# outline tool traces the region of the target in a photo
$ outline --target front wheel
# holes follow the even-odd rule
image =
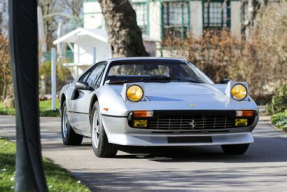
[[[222,145],[221,147],[225,154],[234,155],[241,155],[245,153],[248,149],[249,148],[249,144],[239,144],[235,145]]]
[[[98,102],[96,102],[93,107],[91,115],[92,119],[91,120],[91,135],[92,145],[94,153],[97,157],[111,157],[115,156],[118,150],[118,146],[114,144],[109,143],[108,140],[107,136],[105,132],[101,117],[99,110],[100,109],[99,106]]]
[[[76,133],[72,128],[69,122],[68,117],[67,111],[66,100],[63,104],[62,110],[61,123],[61,132],[63,143],[66,145],[80,145],[82,143],[83,137],[83,136]]]

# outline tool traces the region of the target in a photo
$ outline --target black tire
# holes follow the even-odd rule
[[[222,145],[221,147],[225,154],[232,155],[241,155],[245,153],[248,149],[249,148],[249,144],[239,144],[235,145]]]
[[[103,126],[101,115],[98,109],[100,109],[99,106],[98,102],[96,102],[93,107],[91,114],[91,136],[92,146],[94,153],[97,157],[114,157],[116,154],[118,150],[118,145],[112,144],[108,142],[108,139]]]
[[[65,100],[62,107],[61,124],[61,130],[62,140],[65,145],[80,145],[82,143],[83,137],[83,136],[76,133],[71,126],[68,120],[67,115],[67,109],[66,102]]]

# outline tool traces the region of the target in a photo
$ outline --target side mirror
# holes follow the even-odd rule
[[[231,80],[229,79],[222,79],[220,83],[221,84],[226,84]]]
[[[77,81],[75,84],[76,89],[83,90],[92,90],[92,88],[87,84],[89,83]]]

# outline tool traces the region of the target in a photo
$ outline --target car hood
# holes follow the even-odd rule
[[[177,101],[186,102],[205,102],[209,101],[218,102],[224,102],[228,100],[228,99],[225,94],[222,93],[211,85],[207,84],[190,83],[186,83],[180,82],[181,83],[173,82],[171,83],[146,83],[145,86],[145,94],[146,98],[150,101],[160,101],[173,102]]]
[[[122,106],[126,111],[135,110],[225,110],[248,109],[252,109],[257,110],[257,107],[253,100],[249,97],[249,99],[245,101],[236,101],[227,97],[225,93],[226,84],[208,84],[185,82],[170,82],[166,83],[145,83],[145,101],[137,102],[123,102],[121,94],[122,88],[123,90],[123,85],[108,85],[109,89],[112,89],[114,93],[121,99]],[[109,100],[109,104],[107,100],[107,105],[112,105],[113,101]],[[114,104],[119,102],[118,99]]]

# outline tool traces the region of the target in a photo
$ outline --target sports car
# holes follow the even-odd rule
[[[148,58],[118,58],[102,61],[90,67],[86,72],[73,82],[64,86],[59,95],[61,107],[61,129],[63,144],[68,145],[80,145],[84,137],[90,137],[95,155],[99,157],[108,157],[115,156],[120,145],[131,146],[190,146],[219,145],[226,154],[244,154],[253,140],[252,132],[258,122],[258,107],[248,94],[248,83],[229,81],[225,84],[216,84],[192,63],[183,59],[171,58]]]

